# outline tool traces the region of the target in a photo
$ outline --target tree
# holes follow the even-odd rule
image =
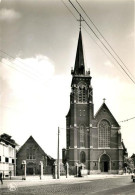
[[[128,167],[126,168],[131,172],[133,172],[134,166],[134,162],[132,158],[130,157],[125,157],[124,160],[124,167]]]

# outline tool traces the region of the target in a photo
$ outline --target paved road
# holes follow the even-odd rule
[[[5,195],[9,195],[7,194],[14,195],[64,195],[117,195],[135,195],[135,183],[133,183],[130,176],[126,176],[127,177],[102,178],[98,179],[85,178],[81,179],[77,178],[73,180],[69,180],[59,181],[51,183],[52,182],[47,183],[43,182],[39,182],[29,183],[25,181],[26,182],[25,186],[17,185],[20,183],[14,182],[10,182],[11,186],[10,190],[7,188],[0,189],[0,194]],[[13,183],[18,188],[14,191],[11,191],[14,186]]]

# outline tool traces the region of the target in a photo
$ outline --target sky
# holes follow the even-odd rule
[[[68,112],[70,103],[71,79],[71,67],[74,67],[79,31],[78,14],[67,0],[55,0],[51,1],[47,0],[1,0],[0,3],[0,133],[8,133],[21,147],[31,134],[46,153],[54,158],[57,158],[57,135],[58,127],[60,127],[60,155],[62,154],[61,149],[66,147],[66,121],[65,117]],[[135,118],[121,123],[121,121],[135,117],[135,83],[127,76],[119,64],[127,71],[131,78],[135,81],[135,47],[135,25],[134,21],[135,13],[135,0],[77,0],[90,18],[124,63],[124,65],[115,57],[119,63],[117,63],[88,27],[85,22],[82,22],[82,34],[85,63],[86,69],[90,69],[92,79],[94,106],[94,114],[99,109],[103,102],[104,97],[106,100],[106,104],[121,127],[122,138],[130,156],[135,152]],[[106,44],[98,32],[76,2],[72,0],[72,2],[77,8],[90,26],[105,45]],[[124,66],[128,68],[128,71]]]

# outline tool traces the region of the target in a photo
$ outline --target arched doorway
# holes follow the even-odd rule
[[[35,175],[36,169],[36,164],[32,162],[28,162],[27,165],[27,175]]]
[[[108,155],[104,154],[100,157],[100,168],[101,172],[108,172],[110,168],[110,159]]]

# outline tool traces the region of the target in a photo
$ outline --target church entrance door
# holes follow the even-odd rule
[[[104,172],[108,172],[108,162],[106,160],[104,163]]]
[[[29,175],[33,175],[33,168],[27,168],[27,174]]]
[[[109,171],[109,167],[110,159],[108,155],[104,154],[103,154],[100,159],[100,168],[101,172],[108,172]]]
[[[28,162],[27,165],[27,175],[35,175],[35,172],[36,164],[32,162]]]

